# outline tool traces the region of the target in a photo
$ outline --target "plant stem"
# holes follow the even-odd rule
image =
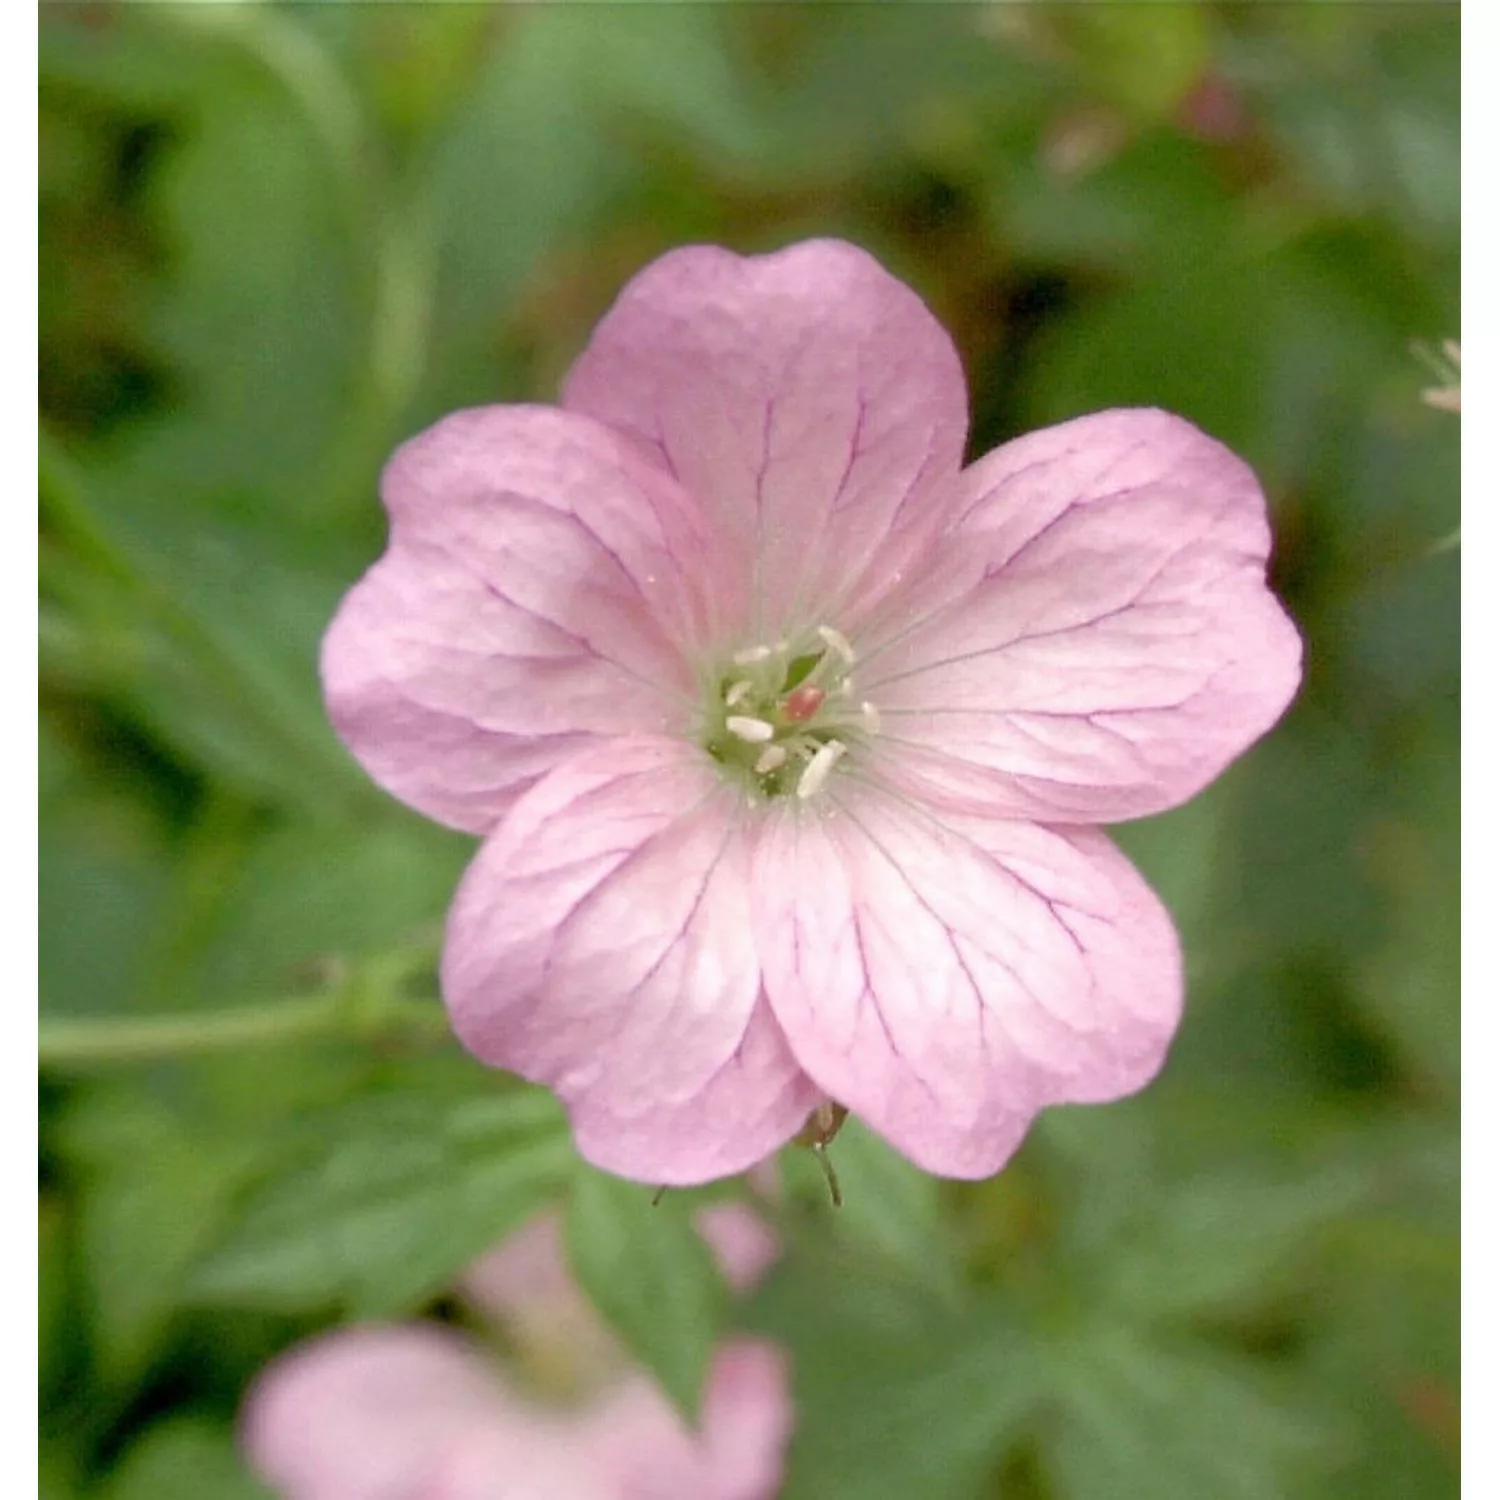
[[[179,1058],[315,1039],[368,1040],[393,1037],[438,1041],[448,1030],[446,1017],[438,1006],[413,1002],[388,1002],[369,1012],[343,988],[311,996],[173,1015],[115,1019],[44,1019],[39,1030],[39,1056],[42,1066],[63,1070],[77,1070]]]

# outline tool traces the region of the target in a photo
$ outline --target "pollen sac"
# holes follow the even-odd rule
[[[853,646],[841,632],[831,626],[817,626],[767,644],[753,644],[736,651],[705,679],[708,693],[701,725],[701,744],[719,768],[744,786],[752,803],[790,796],[805,802],[821,794],[851,752],[856,756],[880,730],[880,718],[873,704],[855,701],[852,690]]]
[[[802,723],[813,717],[825,701],[826,695],[822,689],[812,684],[804,683],[789,693],[782,703],[782,711],[786,719],[793,723]]]

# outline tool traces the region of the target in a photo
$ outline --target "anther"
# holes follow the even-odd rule
[[[760,755],[754,765],[754,772],[759,775],[765,775],[781,767],[787,761],[787,751],[782,745],[770,744]]]
[[[808,763],[799,780],[796,791],[799,799],[808,799],[817,793],[827,782],[835,764],[846,752],[845,744],[836,740],[831,740],[821,745]]]
[[[752,693],[752,683],[746,679],[735,681],[725,692],[724,697],[725,706],[732,708],[743,702]]]
[[[782,703],[782,710],[788,720],[795,723],[804,722],[812,717],[822,705],[826,696],[822,689],[809,683],[803,683],[789,693]]]
[[[826,645],[842,658],[846,664],[853,664],[855,656],[852,646],[846,637],[834,628],[826,626],[818,626],[817,633]]]
[[[775,730],[771,724],[763,720],[747,716],[731,715],[726,718],[725,727],[731,734],[748,743],[766,743],[774,737]]]
[[[740,665],[749,665],[764,661],[770,658],[773,653],[771,647],[766,645],[759,645],[736,652],[732,658],[733,662]]]

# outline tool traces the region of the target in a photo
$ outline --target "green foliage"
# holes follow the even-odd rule
[[[253,1142],[206,1137],[201,1122],[186,1113],[119,1089],[91,1093],[69,1117],[63,1139],[70,1158],[91,1187],[81,1209],[81,1251],[93,1298],[93,1354],[102,1378],[112,1383],[136,1377],[159,1347],[169,1321],[180,1305],[183,1279],[225,1219],[232,1193],[244,1181],[252,1160]]]
[[[977,1296],[957,1307],[869,1250],[831,1248],[821,1240],[821,1225],[790,1255],[753,1306],[753,1327],[780,1340],[793,1354],[799,1425],[793,1442],[787,1500],[834,1494],[852,1500],[890,1500],[919,1493],[937,1500],[971,1496],[1039,1409],[1043,1391],[1035,1349],[1019,1322]]]
[[[40,1238],[43,1493],[65,1499],[256,1495],[234,1448],[232,1413],[269,1356],[334,1321],[474,1312],[441,1300],[473,1258],[540,1211],[560,1211],[573,1272],[623,1346],[691,1416],[713,1348],[738,1319],[790,1351],[798,1414],[785,1490],[790,1500],[1081,1500],[1444,1497],[1457,1488],[1458,558],[1434,549],[1458,527],[1458,419],[1424,406],[1412,345],[1458,335],[1458,10],[1437,5],[310,6],[44,6],[41,30],[41,958],[44,1064]],[[955,335],[973,387],[975,453],[1029,427],[1117,403],[1173,407],[1245,454],[1266,484],[1277,534],[1275,580],[1306,634],[1308,683],[1282,727],[1193,804],[1114,831],[1176,916],[1189,978],[1188,1013],[1162,1078],[1131,1102],[1047,1112],[1011,1167],[990,1183],[937,1184],[851,1119],[829,1149],[846,1205],[835,1211],[810,1153],[785,1152],[772,1213],[786,1252],[765,1286],[737,1310],[691,1220],[704,1194],[665,1195],[581,1168],[552,1100],[449,1049],[432,967],[443,913],[472,844],[395,808],[351,763],[327,725],[317,685],[317,641],[341,594],[381,548],[378,470],[395,443],[458,404],[547,398],[622,281],[656,252],[693,239],[758,250],[817,233],[857,238],[918,287]]]
[[[728,1294],[709,1248],[695,1231],[683,1202],[665,1197],[653,1204],[651,1190],[587,1169],[580,1169],[570,1198],[565,1223],[569,1261],[581,1287],[628,1348],[690,1420],[697,1417],[709,1361],[724,1325]]]
[[[189,1298],[295,1310],[341,1306],[361,1317],[391,1316],[413,1311],[474,1259],[557,1197],[573,1160],[559,1109],[548,1096],[441,1069],[392,1088],[360,1096],[302,1116],[256,1165],[256,1182],[237,1205],[227,1230],[196,1266],[185,1287]]]
[[[98,1492],[102,1500],[263,1500],[269,1493],[247,1474],[225,1427],[205,1419],[184,1416],[154,1426],[124,1457],[118,1471]]]

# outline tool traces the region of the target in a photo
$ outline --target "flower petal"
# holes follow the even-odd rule
[[[606,1494],[574,1483],[588,1472],[574,1458],[565,1425],[521,1405],[486,1365],[477,1348],[455,1333],[429,1325],[359,1325],[322,1336],[277,1359],[259,1376],[243,1411],[241,1437],[249,1463],[280,1494],[294,1500],[471,1500],[496,1493],[496,1483],[522,1474],[533,1483],[516,1488],[516,1494]]]
[[[709,1244],[730,1285],[740,1291],[751,1289],[760,1282],[780,1255],[780,1244],[777,1236],[765,1221],[743,1202],[722,1202],[705,1206],[695,1215],[694,1222],[699,1235]]]
[[[466,1298],[493,1320],[505,1326],[508,1342],[540,1369],[586,1372],[591,1380],[626,1361],[622,1349],[576,1283],[567,1262],[559,1213],[548,1212],[538,1215],[476,1261],[464,1273],[458,1286]]]
[[[679,1184],[740,1172],[790,1139],[817,1099],[763,1000],[749,912],[747,840],[741,795],[718,780],[704,754],[683,742],[645,738],[611,743],[566,762],[519,802],[470,866],[450,912],[442,984],[456,1032],[477,1057],[552,1086],[570,1109],[579,1152],[605,1170],[644,1181]]]
[[[617,1476],[621,1498],[650,1496],[654,1500],[771,1500],[782,1483],[785,1450],[793,1425],[787,1361],[777,1349],[760,1341],[739,1340],[719,1350],[710,1369],[699,1432],[690,1432],[653,1383],[638,1377],[625,1384],[592,1415],[580,1440],[596,1456],[602,1471]]]
[[[630,434],[699,501],[755,586],[754,614],[745,627],[761,639],[817,622],[852,628],[865,606],[889,588],[936,533],[951,510],[967,430],[967,398],[960,362],[946,333],[916,295],[857,247],[833,241],[809,241],[767,256],[744,258],[713,247],[689,247],[664,255],[627,284],[565,383],[564,404]]]
[[[1045,821],[1101,823],[1137,817],[1175,806],[1199,790],[1278,720],[1300,684],[1301,639],[1264,582],[1270,541],[1264,498],[1250,469],[1180,417],[1149,410],[1103,412],[1030,435],[993,452],[966,472],[964,517],[930,568],[861,640],[861,692],[877,705],[884,730],[877,753],[894,779],[913,778],[950,801]]]
[[[714,628],[714,610],[702,585],[714,572],[681,491],[614,434],[585,418],[540,408],[496,407],[456,413],[403,446],[387,466],[381,486],[393,522],[389,549],[347,597],[325,637],[321,667],[330,714],[345,742],[377,782],[428,816],[469,831],[487,832],[519,793],[568,755],[606,735],[664,730],[688,715],[695,685],[684,654]]]
[[[828,789],[832,816],[780,815],[766,826],[755,863],[756,926],[768,995],[798,1059],[819,1084],[925,1169],[946,1175],[979,1178],[999,1169],[1045,1104],[1110,1100],[1140,1088],[1158,1068],[1179,1017],[1182,985],[1178,947],[1169,917],[1133,867],[1101,833],[958,815],[939,820],[878,787]]]

